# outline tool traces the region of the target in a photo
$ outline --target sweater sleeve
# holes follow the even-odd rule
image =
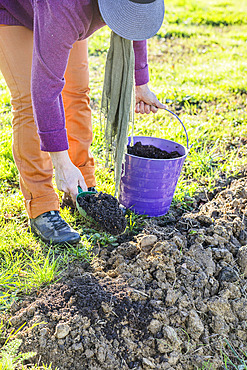
[[[147,52],[147,42],[148,41],[145,40],[141,41],[133,41],[134,52],[135,56],[135,79],[136,85],[143,85],[149,82],[149,73],[148,69]]]
[[[65,116],[61,92],[64,86],[64,75],[71,47],[78,38],[78,33],[73,22],[73,17],[69,8],[69,0],[60,0],[46,1],[34,0],[34,28],[33,59],[31,77],[31,89],[34,118],[37,125],[41,146],[41,150],[53,152],[67,150],[68,148],[68,143],[65,125]]]

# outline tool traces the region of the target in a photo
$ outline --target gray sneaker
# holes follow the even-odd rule
[[[37,217],[30,220],[31,231],[42,239],[42,240],[51,244],[64,244],[66,243],[71,244],[75,244],[79,242],[81,238],[79,234],[68,225],[61,217],[58,211],[50,211],[42,214]]]

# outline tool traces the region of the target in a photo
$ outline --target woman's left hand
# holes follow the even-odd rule
[[[151,112],[155,113],[160,109],[165,109],[166,105],[162,104],[157,98],[155,94],[149,89],[148,84],[137,86],[136,87],[136,97],[135,95],[136,101],[135,112],[138,113],[144,114],[144,113],[148,114]]]

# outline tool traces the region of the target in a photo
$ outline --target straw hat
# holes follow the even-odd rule
[[[98,0],[99,8],[104,22],[118,35],[126,39],[139,41],[147,39],[155,35],[161,27],[164,16],[164,0]]]

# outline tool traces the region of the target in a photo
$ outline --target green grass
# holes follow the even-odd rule
[[[185,210],[191,206],[188,200],[202,186],[212,190],[220,177],[236,176],[246,163],[247,145],[246,81],[247,69],[246,43],[247,39],[247,3],[243,0],[208,0],[166,0],[166,18],[157,36],[148,41],[149,53],[150,86],[160,100],[168,105],[171,110],[178,113],[186,127],[192,147],[186,161],[176,189],[173,204],[180,203]],[[75,248],[49,248],[29,232],[28,222],[21,194],[18,187],[18,174],[13,160],[11,148],[11,115],[10,96],[3,79],[0,74],[0,251],[0,310],[5,311],[13,301],[58,279],[61,273],[67,265],[78,259],[90,261],[93,257],[91,250],[94,245],[99,246],[116,245],[116,238],[104,233],[97,232],[81,220],[78,213],[73,215],[67,210],[62,210],[62,216],[84,236],[80,245]],[[92,149],[97,163],[96,175],[99,190],[114,194],[114,178],[113,165],[106,169],[104,165],[104,136],[100,121],[100,107],[106,54],[109,44],[110,29],[104,28],[89,39],[89,53],[91,84],[91,102],[93,118],[94,138]],[[179,122],[167,112],[161,111],[155,115],[151,114],[147,116],[135,115],[134,135],[148,135],[174,140],[186,146],[185,134]],[[143,219],[129,212],[127,232],[137,232],[141,227]],[[246,366],[235,356],[231,360],[235,366]],[[225,353],[226,368],[230,366],[228,352]],[[210,361],[203,368],[212,369]]]
[[[241,350],[234,348],[234,347],[230,342],[230,341],[225,338],[223,339],[222,354],[223,362],[226,369],[228,369],[230,365],[230,369],[243,370],[247,370],[247,354],[245,353],[240,349]]]

